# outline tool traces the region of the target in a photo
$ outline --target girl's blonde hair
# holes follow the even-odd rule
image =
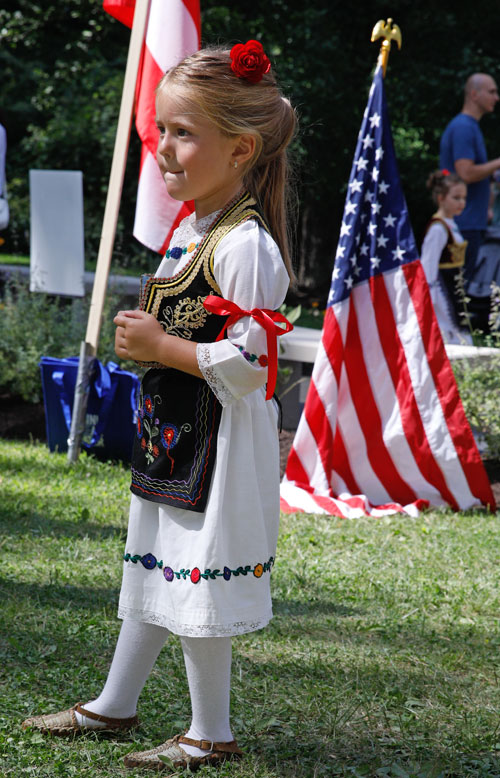
[[[429,175],[426,185],[430,191],[434,204],[439,206],[438,197],[441,196],[446,196],[452,187],[458,184],[466,184],[456,173],[452,173],[446,170],[437,170]]]
[[[251,134],[255,139],[255,151],[252,158],[246,165],[243,182],[245,186],[258,203],[279,247],[291,279],[294,277],[290,253],[289,213],[292,204],[290,193],[290,172],[287,148],[294,135],[297,121],[295,112],[290,103],[282,94],[271,71],[263,76],[260,82],[252,83],[235,75],[231,68],[231,59],[228,49],[212,47],[200,50],[183,60],[164,74],[158,85],[157,91],[170,87],[178,89],[181,95],[195,102],[201,114],[217,126],[224,135],[231,137],[243,134]]]

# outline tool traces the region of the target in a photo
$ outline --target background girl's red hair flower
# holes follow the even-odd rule
[[[237,44],[230,50],[231,64],[231,68],[238,77],[243,78],[252,83],[258,83],[262,78],[264,74],[268,73],[271,67],[271,63],[265,53],[261,43],[255,40],[250,40],[245,44]]]

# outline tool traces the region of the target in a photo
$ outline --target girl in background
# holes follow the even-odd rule
[[[471,336],[461,319],[466,314],[463,287],[460,281],[467,243],[462,237],[454,219],[463,211],[466,202],[467,190],[465,183],[457,175],[446,170],[432,172],[427,182],[427,186],[438,209],[428,224],[422,246],[421,260],[430,288],[432,301],[443,338],[445,343],[472,343]]]

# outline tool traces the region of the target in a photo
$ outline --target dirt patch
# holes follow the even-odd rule
[[[28,403],[21,398],[4,395],[0,395],[0,437],[8,439],[33,439],[43,442],[47,441],[46,434],[45,415],[43,402],[37,403]]]
[[[500,508],[500,462],[497,460],[485,460],[484,465],[490,481],[494,497],[498,508]]]

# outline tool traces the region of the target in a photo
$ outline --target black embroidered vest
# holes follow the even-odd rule
[[[205,511],[217,450],[217,437],[222,408],[206,381],[181,371],[154,363],[140,363],[150,367],[142,381],[136,434],[133,451],[131,491],[142,498],[197,512]],[[252,196],[246,193],[222,212],[203,238],[188,264],[172,278],[146,277],[141,294],[140,308],[154,315],[167,333],[202,343],[214,342],[227,318],[211,314],[202,305],[208,294],[222,295],[213,273],[215,250],[224,236],[240,223],[252,217],[268,230]]]
[[[468,241],[458,242],[456,241],[449,226],[444,220],[439,217],[434,215],[429,222],[426,229],[426,233],[433,223],[440,223],[446,229],[448,238],[447,242],[441,254],[439,265],[439,269],[455,269],[463,266],[465,261],[465,255]]]

